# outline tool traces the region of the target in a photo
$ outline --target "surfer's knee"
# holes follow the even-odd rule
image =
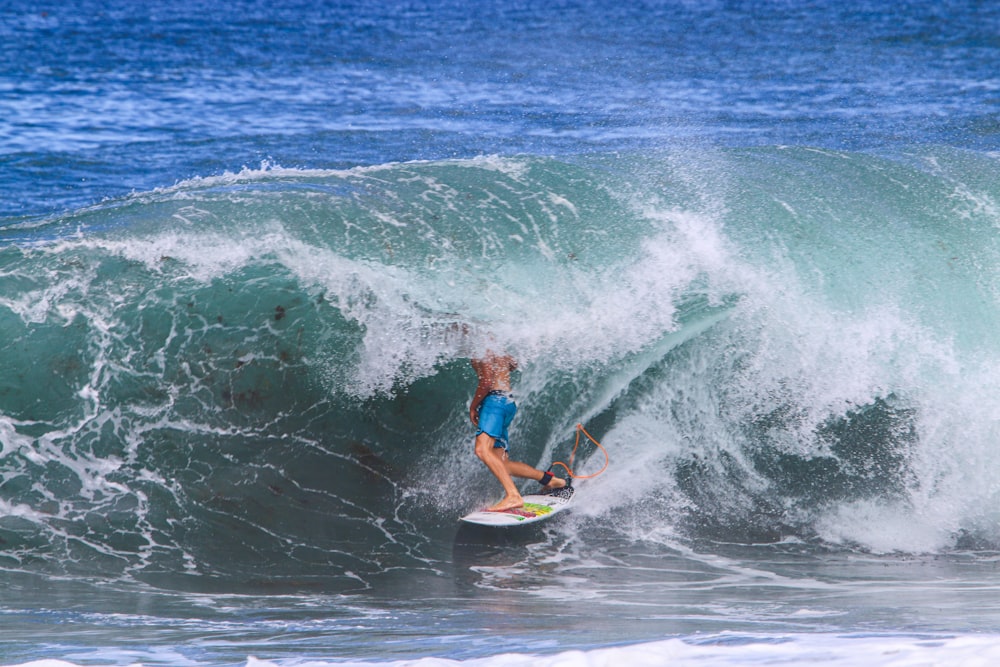
[[[486,458],[495,456],[494,451],[494,438],[484,433],[481,433],[476,437],[474,450],[476,455],[480,460],[484,461],[489,460]]]

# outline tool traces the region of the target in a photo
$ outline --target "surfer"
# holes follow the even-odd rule
[[[545,489],[563,488],[566,481],[521,462],[509,459],[508,428],[516,413],[516,407],[511,390],[511,372],[518,367],[514,357],[488,352],[483,358],[474,359],[470,362],[478,377],[478,385],[470,406],[470,418],[477,428],[475,443],[475,454],[500,481],[505,492],[504,498],[489,509],[495,512],[522,507],[524,502],[511,477],[517,477],[539,481]]]

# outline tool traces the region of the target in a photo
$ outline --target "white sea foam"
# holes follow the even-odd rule
[[[836,667],[992,667],[1000,662],[1000,637],[992,635],[912,635],[886,636],[866,634],[844,635],[819,634],[809,635],[727,634],[670,639],[623,646],[563,651],[549,654],[508,652],[486,657],[463,659],[440,657],[422,657],[392,660],[364,661],[334,657],[329,658],[303,657],[271,660],[250,656],[245,662],[246,667],[534,667],[539,664],[561,667],[697,667],[708,665],[715,667],[758,665],[821,665]],[[93,667],[121,667],[124,663],[114,660],[103,662],[98,654],[84,664],[55,658],[21,663],[4,663],[4,667],[77,667],[83,664]],[[149,656],[157,659],[157,664],[199,667],[208,663],[167,652]],[[145,664],[141,655],[131,652],[125,659],[140,657],[132,666]]]

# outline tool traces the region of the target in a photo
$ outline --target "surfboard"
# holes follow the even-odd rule
[[[567,508],[570,504],[575,491],[573,486],[567,486],[562,488],[535,494],[523,495],[524,506],[516,509],[500,511],[479,510],[462,517],[461,521],[472,524],[503,528],[530,524],[548,519]]]

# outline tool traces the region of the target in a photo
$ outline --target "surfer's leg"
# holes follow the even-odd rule
[[[504,464],[509,475],[526,479],[537,481],[543,484],[543,488],[548,489],[556,489],[566,486],[566,481],[557,477],[551,476],[550,474],[534,468],[524,463],[505,459]],[[544,481],[547,475],[551,479]]]
[[[556,477],[554,475],[551,471],[547,471],[542,474],[540,479],[538,480],[542,487],[547,490],[564,488],[568,484],[567,480]]]
[[[480,433],[475,439],[475,452],[477,456],[499,480],[504,489],[505,497],[489,509],[493,510],[515,509],[523,506],[524,502],[506,466],[506,450],[494,446],[496,439],[486,433]]]

